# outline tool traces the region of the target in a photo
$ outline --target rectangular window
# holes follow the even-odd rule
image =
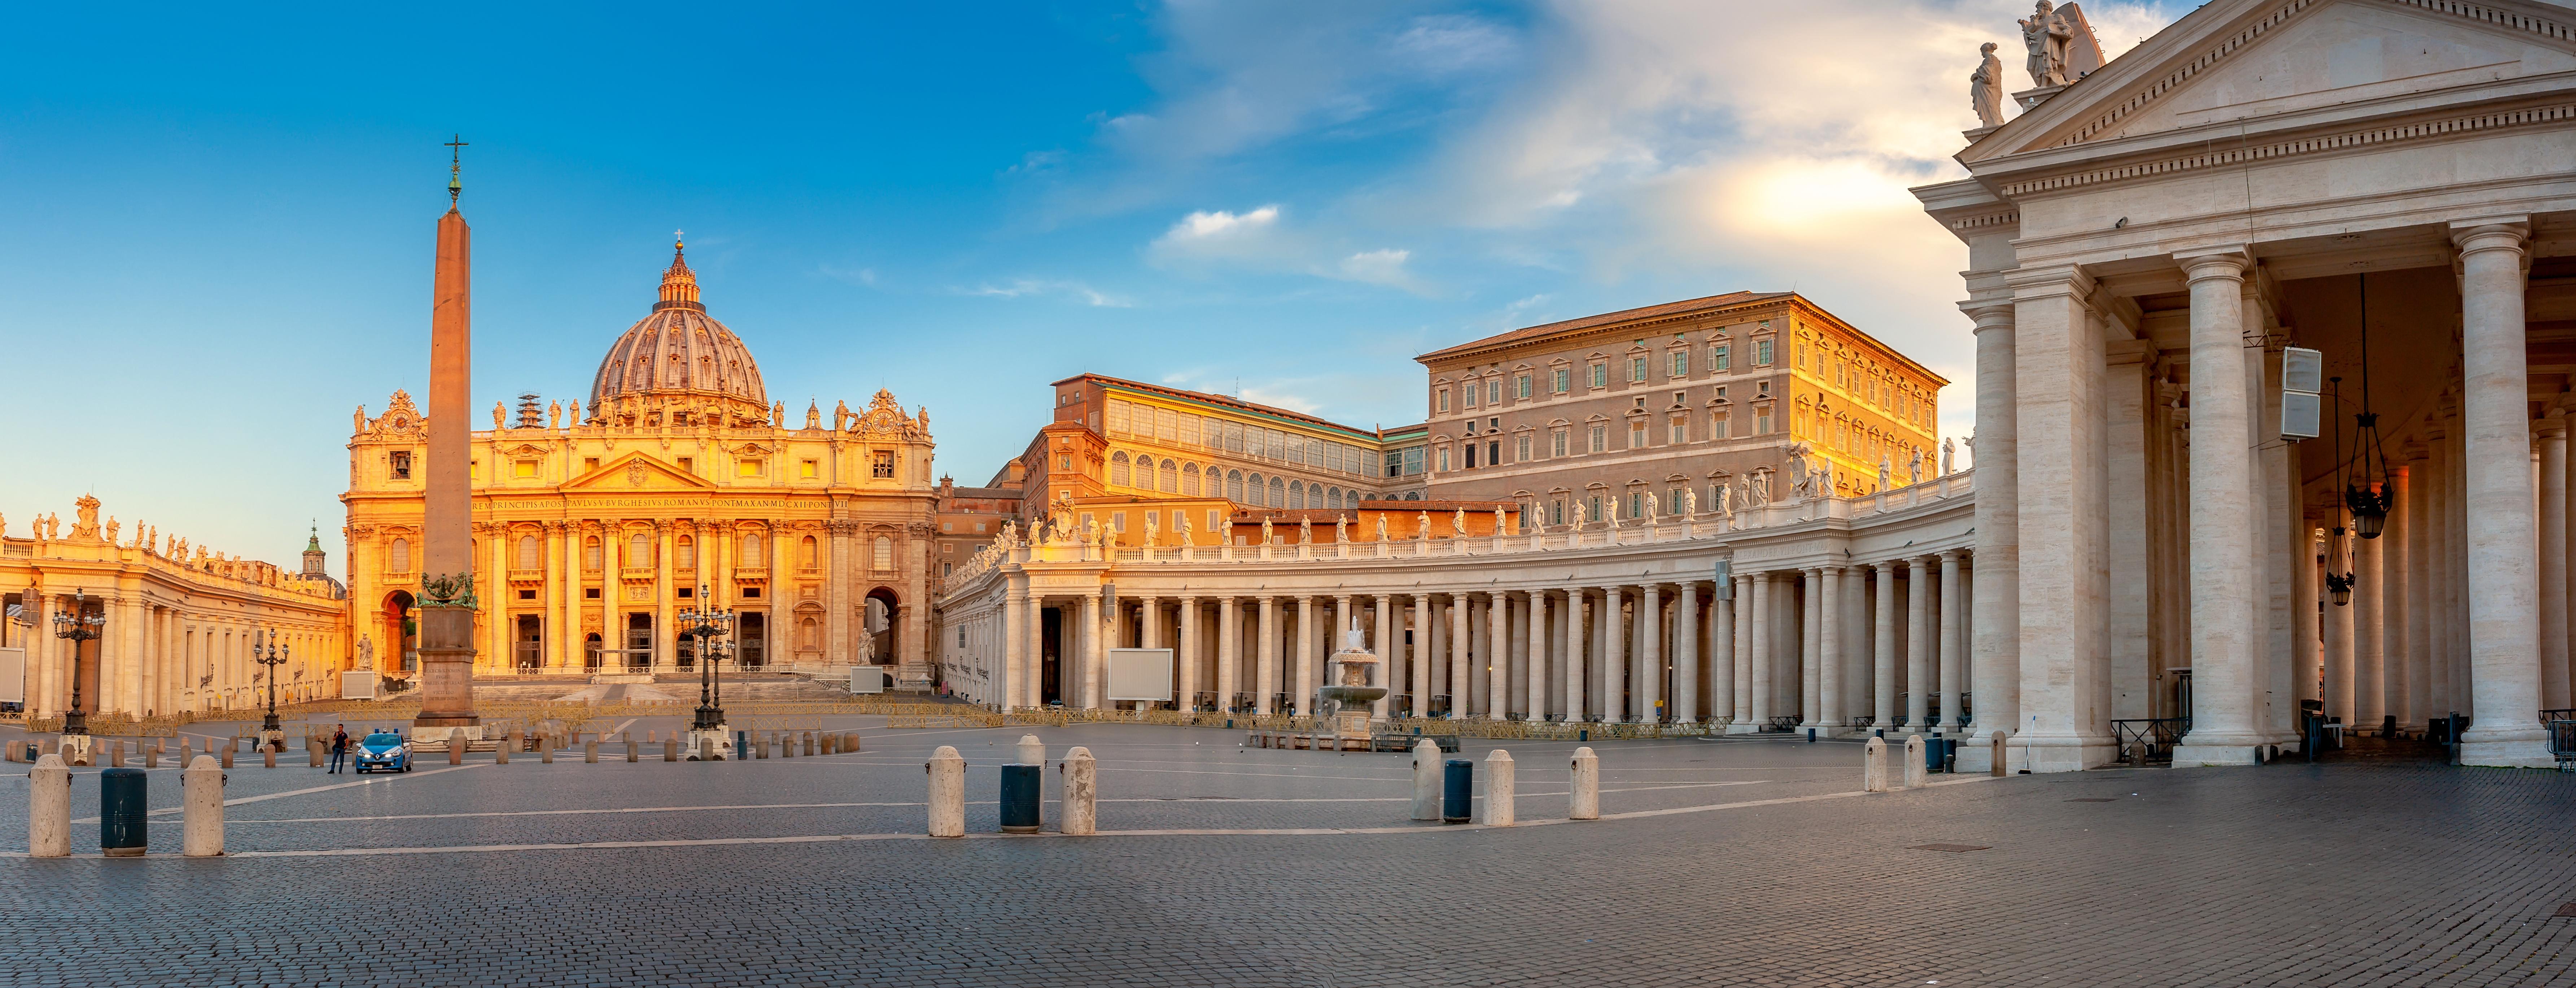
[[[1469,381],[1462,384],[1461,389],[1462,408],[1474,408],[1479,406],[1479,394],[1480,390],[1475,381]]]
[[[1403,452],[1399,451],[1390,451],[1385,454],[1385,476],[1392,477],[1401,475],[1403,456]]]
[[[1730,434],[1729,428],[1730,420],[1728,413],[1720,411],[1712,415],[1710,435],[1711,439],[1721,439],[1728,438]]]
[[[1759,435],[1771,434],[1772,430],[1772,414],[1768,408],[1758,409],[1756,414],[1753,435]]]
[[[1526,400],[1532,398],[1533,379],[1531,374],[1519,374],[1515,380],[1515,397],[1520,400]]]
[[[1628,447],[1632,449],[1641,448],[1647,446],[1647,427],[1645,422],[1640,420],[1630,422],[1628,438]]]
[[[1754,363],[1758,366],[1768,366],[1772,363],[1773,353],[1773,340],[1755,340]]]
[[[800,460],[800,477],[806,479],[814,479],[819,477],[819,461],[811,459]]]
[[[1647,380],[1648,361],[1644,356],[1631,357],[1631,382],[1643,382]]]
[[[1113,400],[1107,403],[1107,433],[1114,436],[1125,435],[1130,431],[1130,404],[1123,401]]]
[[[877,479],[892,479],[895,473],[895,453],[891,450],[877,450],[871,452],[871,475]]]
[[[1718,345],[1711,348],[1710,365],[1711,372],[1723,372],[1730,369],[1730,347],[1726,345]]]
[[[1595,389],[1607,388],[1607,368],[1606,364],[1597,363],[1590,365],[1591,387]]]
[[[595,457],[586,457],[584,461],[583,469],[585,473],[597,470],[600,464],[599,458]]]
[[[1178,444],[1187,447],[1199,447],[1202,443],[1201,420],[1199,416],[1188,414],[1178,415]]]
[[[1690,373],[1689,360],[1689,355],[1687,351],[1676,350],[1670,354],[1670,362],[1669,377],[1676,379],[1687,377]]]
[[[1553,393],[1562,394],[1567,393],[1570,389],[1570,368],[1558,368],[1553,371],[1552,388]]]
[[[585,599],[596,600],[600,598],[600,588],[594,587],[584,588],[584,593]]]
[[[1424,470],[1426,451],[1425,447],[1415,446],[1403,449],[1404,461],[1403,459],[1404,474],[1409,475],[1422,474]]]
[[[1437,450],[1437,470],[1446,471],[1450,469],[1450,447],[1442,446]]]
[[[513,477],[518,478],[535,478],[538,474],[538,461],[522,459],[513,462]]]
[[[1470,442],[1465,444],[1463,466],[1467,469],[1474,469],[1478,463],[1478,449],[1476,443]]]
[[[1550,501],[1549,510],[1549,525],[1564,525],[1565,502],[1561,500]]]
[[[1490,440],[1485,444],[1487,465],[1498,465],[1502,462],[1501,457],[1501,444],[1499,440]]]
[[[689,457],[679,457],[676,461],[683,472],[694,472],[693,458]]]
[[[1267,430],[1266,443],[1269,459],[1280,460],[1286,458],[1286,434],[1275,430]]]
[[[1207,517],[1207,530],[1212,533],[1223,534],[1224,514],[1223,509],[1208,509],[1206,513]]]
[[[1501,403],[1501,392],[1502,382],[1500,378],[1488,378],[1485,385],[1486,404],[1490,406]]]
[[[1595,495],[1587,498],[1586,515],[1586,522],[1598,522],[1602,520],[1602,496]]]
[[[758,477],[762,475],[765,462],[759,459],[743,459],[738,461],[738,476],[745,477]]]
[[[1155,419],[1155,437],[1158,441],[1168,444],[1175,443],[1178,435],[1178,413],[1168,409],[1156,409],[1154,413]]]
[[[1569,430],[1559,429],[1551,431],[1551,456],[1560,458],[1568,455]]]
[[[1628,497],[1626,513],[1628,518],[1635,519],[1643,517],[1643,511],[1642,492],[1632,491]]]
[[[1127,515],[1125,511],[1112,512],[1112,526],[1115,531],[1122,533],[1128,531]]]
[[[1594,453],[1607,452],[1606,435],[1606,426],[1595,424],[1590,427],[1589,434],[1589,451]]]
[[[1435,389],[1435,413],[1447,413],[1450,408],[1450,400],[1448,388]]]
[[[1527,462],[1533,459],[1532,454],[1532,436],[1526,432],[1516,436],[1516,446],[1515,453],[1517,462]]]
[[[1674,415],[1670,420],[1669,426],[1668,443],[1679,444],[1687,442],[1687,417],[1680,415]]]

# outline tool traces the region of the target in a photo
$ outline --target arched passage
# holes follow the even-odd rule
[[[378,640],[392,644],[379,667],[380,672],[411,672],[417,669],[418,632],[414,597],[406,591],[396,590],[387,595],[379,612],[376,633]]]
[[[896,629],[900,612],[899,599],[890,587],[879,586],[869,591],[861,603],[859,655],[863,657],[854,661],[876,664],[894,664],[898,662]]]

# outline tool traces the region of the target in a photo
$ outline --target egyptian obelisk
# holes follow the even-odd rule
[[[473,573],[470,486],[470,229],[457,208],[461,187],[461,139],[451,142],[451,207],[437,222],[430,371],[428,395],[423,590],[418,622],[422,704],[415,729],[479,726],[472,695],[475,602],[470,581],[446,600],[430,590],[432,580],[470,578]]]

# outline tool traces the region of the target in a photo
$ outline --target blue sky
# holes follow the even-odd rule
[[[32,7],[12,14],[24,43],[0,71],[1,418],[20,439],[0,472],[0,507],[11,532],[93,490],[111,514],[227,552],[289,562],[315,517],[335,558],[350,410],[425,384],[433,220],[443,209],[448,134],[465,135],[465,212],[475,228],[476,406],[524,391],[582,398],[605,346],[648,309],[675,228],[684,228],[710,311],[745,337],[777,399],[860,404],[881,385],[930,412],[942,472],[979,484],[1046,418],[1047,382],[1085,370],[1232,393],[1365,426],[1421,419],[1420,352],[1522,325],[1738,289],[1797,289],[1950,377],[1944,432],[1967,433],[1972,342],[1954,305],[1963,253],[1902,190],[1953,176],[1978,41],[2014,42],[2012,0],[1631,3],[1044,3],[768,6]],[[2114,54],[2187,8],[2109,2],[2087,12]]]

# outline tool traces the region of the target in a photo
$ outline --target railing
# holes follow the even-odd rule
[[[2173,750],[2189,726],[2189,718],[2165,718],[2161,719],[2113,720],[2112,724],[2118,749],[2118,763],[2131,765],[2170,764],[2173,757]]]

